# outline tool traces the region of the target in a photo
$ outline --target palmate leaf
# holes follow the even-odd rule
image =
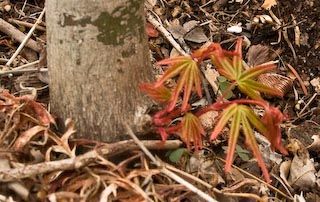
[[[165,104],[169,102],[171,97],[171,92],[169,89],[162,85],[158,87],[154,87],[154,85],[149,83],[143,83],[139,85],[140,90],[145,93],[154,100],[160,103]]]
[[[270,177],[264,162],[254,135],[253,128],[257,129],[259,131],[268,138],[271,144],[272,148],[277,148],[282,154],[287,154],[287,152],[281,144],[280,124],[283,120],[283,114],[276,108],[269,106],[266,102],[253,100],[235,100],[228,102],[230,104],[217,103],[212,105],[211,109],[221,109],[221,107],[224,107],[222,114],[213,131],[210,138],[211,140],[216,139],[218,135],[223,129],[227,124],[227,123],[231,121],[228,144],[228,147],[226,159],[225,171],[228,172],[231,170],[231,166],[233,162],[234,154],[236,148],[236,144],[239,136],[240,130],[245,137],[248,147],[252,150],[253,154],[256,158],[259,165],[262,171],[264,177],[267,182],[270,182]],[[244,104],[255,104],[265,107],[265,113],[261,120],[253,111],[250,107],[249,107]]]
[[[270,63],[264,64],[245,70],[242,63],[242,52],[241,48],[242,44],[242,37],[237,40],[235,51],[231,52],[226,51],[218,44],[214,44],[211,48],[212,50],[210,54],[212,62],[215,66],[221,75],[225,76],[229,80],[234,83],[238,87],[240,91],[248,96],[253,99],[262,100],[260,93],[264,93],[281,97],[283,96],[283,93],[277,89],[269,87],[263,84],[256,81],[257,77],[262,74],[269,72],[275,69],[276,67],[275,65]]]
[[[192,144],[193,144],[196,150],[201,149],[202,147],[202,137],[205,133],[205,132],[198,117],[190,112],[185,113],[182,117],[181,121],[177,123],[171,125],[174,119],[175,119],[180,116],[177,112],[182,112],[178,109],[175,109],[171,112],[176,113],[174,117],[171,113],[169,113],[165,110],[164,113],[159,114],[157,118],[154,118],[154,123],[157,129],[156,128],[157,131],[160,135],[163,141],[167,140],[168,135],[173,134],[178,134],[189,149]]]
[[[181,138],[186,144],[189,149],[192,141],[194,146],[196,150],[202,148],[202,137],[205,133],[200,121],[198,117],[189,112],[187,113],[186,113],[182,119],[181,125]]]
[[[171,58],[163,60],[157,63],[160,65],[169,65],[169,68],[165,72],[161,78],[154,84],[156,88],[162,85],[167,80],[174,77],[179,75],[176,87],[174,88],[169,105],[167,109],[168,111],[172,111],[174,109],[180,94],[183,90],[184,92],[182,105],[181,107],[182,111],[186,111],[191,93],[193,89],[195,89],[199,97],[202,97],[201,81],[200,72],[197,61],[190,56],[178,56],[180,57]]]

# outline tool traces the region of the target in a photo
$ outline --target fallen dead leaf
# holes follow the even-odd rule
[[[248,65],[253,67],[270,61],[274,59],[272,58],[270,48],[267,46],[262,45],[258,44],[259,45],[252,45],[249,49],[246,55]]]
[[[18,137],[13,146],[13,149],[16,151],[22,151],[26,144],[35,136],[41,132],[47,130],[47,127],[41,126],[37,125],[39,126],[35,126],[25,131]]]
[[[318,135],[313,135],[311,138],[313,139],[313,143],[306,148],[310,151],[312,151],[319,152],[320,150],[320,136]]]
[[[273,6],[277,5],[277,1],[275,0],[265,0],[261,7],[267,10],[270,10],[272,6]]]
[[[307,150],[299,140],[295,139],[291,139],[289,144],[288,149],[289,150],[293,151],[294,155],[294,157],[291,164],[290,170],[290,174],[288,180],[289,184],[295,189],[300,190],[309,190],[315,187],[316,183],[316,172],[315,168],[314,163],[310,158],[309,156],[309,152]]]
[[[284,183],[291,192],[293,192],[293,188],[291,186],[288,181],[288,177],[290,172],[290,169],[292,161],[290,160],[286,161],[285,160],[282,164],[281,162],[280,169],[280,177],[283,181]]]

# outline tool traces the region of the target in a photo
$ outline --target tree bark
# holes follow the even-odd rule
[[[145,113],[149,105],[147,99],[139,92],[138,84],[143,81],[150,80],[152,75],[147,40],[145,32],[145,26],[143,6],[144,1],[137,0],[47,0],[46,4],[47,10],[46,20],[47,26],[47,41],[48,63],[50,83],[51,112],[64,119],[71,117],[76,121],[78,136],[82,137],[111,142],[124,139],[125,131],[122,123],[127,122],[137,132],[141,131],[147,117]]]

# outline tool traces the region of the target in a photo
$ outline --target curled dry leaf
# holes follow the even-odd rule
[[[37,102],[27,95],[19,97],[15,97],[15,96],[10,94],[7,90],[5,90],[0,93],[1,102],[0,100],[0,110],[6,111],[9,108],[15,108],[20,105],[25,104],[25,112],[29,114],[28,112],[34,113],[37,117],[40,122],[44,125],[47,126],[51,123],[56,124],[54,119],[51,115],[43,106],[43,105]]]
[[[73,128],[75,128],[74,123],[71,119],[67,119],[65,123],[67,129],[65,133],[63,134],[61,138],[60,138],[56,136],[51,136],[51,138],[55,141],[57,145],[52,146],[52,148],[51,149],[56,152],[63,153],[69,156],[70,157],[74,157],[76,156],[75,151],[76,151],[76,147],[74,146],[71,150],[69,143],[69,138],[77,131]],[[48,154],[46,154],[46,155],[48,159]],[[50,149],[49,152],[51,151]]]
[[[290,139],[290,143],[288,147],[288,149],[292,151],[294,153],[294,157],[291,164],[290,169],[290,173],[288,179],[289,184],[295,189],[302,190],[309,190],[314,188],[316,184],[316,172],[313,160],[311,160],[309,154],[307,150],[299,140],[295,139]]]
[[[265,74],[259,75],[257,79],[259,82],[269,87],[272,87],[280,91],[284,95],[292,88],[293,84],[292,78],[291,80],[290,78],[274,73],[267,73]]]
[[[280,177],[283,181],[287,187],[288,188],[289,188],[292,193],[293,191],[293,189],[288,181],[288,178],[289,174],[292,161],[290,160],[286,161],[285,161],[281,163],[280,168]]]
[[[37,125],[39,126],[35,126],[25,131],[18,137],[13,146],[13,148],[16,152],[17,151],[21,152],[26,144],[35,136],[41,132],[46,131],[47,129],[47,127],[41,126]]]
[[[311,138],[313,139],[313,143],[307,147],[309,151],[313,151],[318,152],[320,151],[320,135],[313,135]]]
[[[49,125],[51,123],[56,124],[54,119],[48,111],[39,103],[33,100],[29,100],[28,102],[28,106],[30,106],[34,111],[38,117],[39,121],[43,124],[45,125]]]
[[[265,0],[261,7],[267,10],[270,10],[272,6],[273,6],[277,5],[277,1],[275,0]]]
[[[297,154],[293,158],[290,170],[289,183],[294,187],[301,190],[306,190],[311,189],[315,187],[316,180],[316,176],[315,175],[316,171],[314,166],[314,162],[309,158],[309,155],[305,156],[300,156]]]

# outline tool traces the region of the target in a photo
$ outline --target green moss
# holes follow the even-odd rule
[[[128,0],[126,6],[116,7],[112,13],[102,12],[98,18],[92,24],[98,27],[99,33],[98,37],[98,41],[99,41],[107,45],[123,45],[126,38],[134,36],[134,37],[139,36],[140,43],[141,42],[144,30],[143,27],[143,20],[142,15],[138,12],[142,12],[141,7],[143,5],[143,1],[139,0]]]
[[[75,19],[75,16],[64,13],[62,18],[65,20],[58,22],[62,27],[69,26],[79,26],[84,27],[89,24],[97,27],[99,32],[96,39],[106,45],[124,45],[125,39],[129,39],[132,37],[138,37],[140,43],[142,41],[144,34],[144,21],[141,12],[143,12],[143,1],[139,0],[128,0],[122,4],[125,4],[116,8],[110,13],[106,12],[101,12],[98,18],[92,21],[91,17],[86,16],[79,19]],[[134,54],[135,48],[131,46],[131,50],[126,51],[122,53],[124,57],[128,57]]]

